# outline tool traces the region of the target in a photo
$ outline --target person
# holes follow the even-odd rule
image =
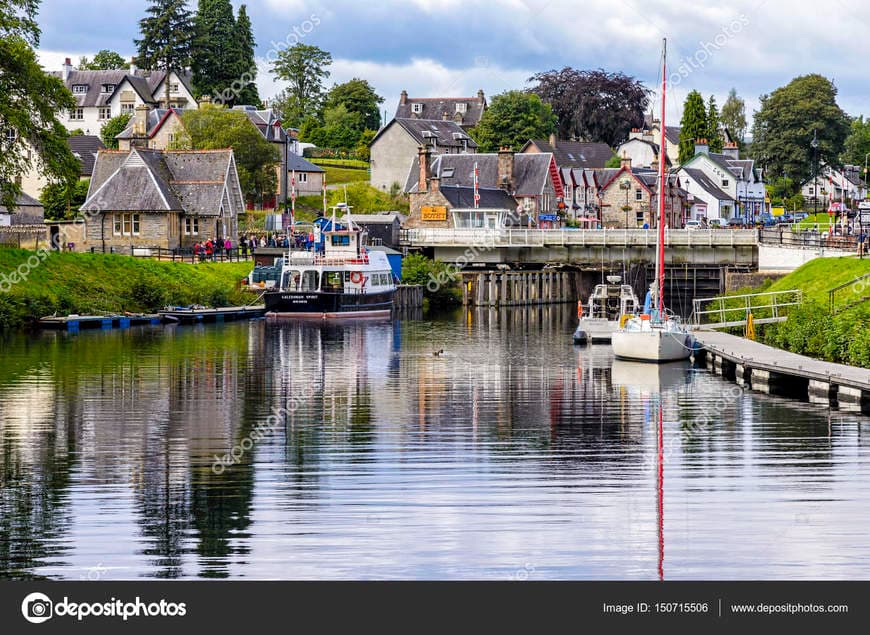
[[[268,245],[267,244],[265,236],[261,236],[259,242],[259,246],[264,248]]]
[[[204,248],[206,258],[210,259],[212,257],[214,244],[212,239],[208,239],[205,244],[205,250]]]
[[[198,241],[194,244],[193,249],[193,251],[196,259],[200,261],[202,260],[202,247],[201,243]]]
[[[867,240],[867,235],[866,231],[862,225],[860,231],[857,238],[857,249],[859,257],[863,257],[865,247],[865,243]]]
[[[241,256],[246,259],[247,258],[248,244],[247,237],[243,236],[240,240]]]
[[[645,222],[642,227],[642,229],[647,230],[649,229],[649,223],[647,223]]]
[[[216,261],[222,254],[224,246],[224,240],[222,237],[218,237],[215,242],[214,249],[214,260]]]
[[[224,248],[227,259],[231,258],[230,257],[232,247],[232,243],[230,239],[225,239],[224,242]]]

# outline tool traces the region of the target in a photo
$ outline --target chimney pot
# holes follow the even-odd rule
[[[400,96],[400,103],[401,105],[405,105],[407,104],[408,94],[406,90],[402,90]]]
[[[549,145],[555,149],[557,140],[556,134],[552,132],[549,136]]]
[[[481,104],[485,102],[485,97],[483,89],[479,89],[477,94],[477,98],[478,100]]]
[[[419,172],[418,181],[418,192],[428,192],[428,184],[431,179],[431,168],[430,163],[431,153],[430,148],[426,145],[421,145],[418,149]]]
[[[620,167],[631,171],[631,165],[632,161],[631,157],[624,153],[624,154],[620,161]]]
[[[62,78],[65,83],[68,80],[70,72],[72,71],[71,59],[68,56],[64,61],[62,68]]]
[[[513,192],[513,176],[514,154],[510,147],[502,146],[499,150],[497,159],[498,179],[498,185],[509,192]]]

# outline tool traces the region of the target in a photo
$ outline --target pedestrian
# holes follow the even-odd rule
[[[857,239],[857,248],[859,257],[863,257],[865,249],[865,245],[868,237],[866,231],[862,225],[859,232]]]
[[[261,248],[265,248],[267,246],[267,242],[265,236],[261,236],[259,241],[259,245]]]
[[[240,246],[241,254],[242,258],[247,259],[248,243],[247,238],[243,236],[240,240]]]
[[[227,259],[229,260],[231,252],[232,247],[232,243],[230,239],[225,239],[224,242],[224,248]]]
[[[218,237],[215,242],[214,251],[214,259],[216,260],[222,256],[224,247],[224,240],[222,237]]]

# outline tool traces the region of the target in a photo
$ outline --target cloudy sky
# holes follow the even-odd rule
[[[869,114],[870,85],[865,78],[870,67],[870,39],[866,35],[866,6],[858,0],[831,0],[822,13],[818,2],[786,0],[674,3],[657,0],[385,0],[372,3],[355,0],[250,0],[247,4],[252,19],[261,69],[258,81],[261,97],[269,98],[282,88],[267,71],[275,50],[300,41],[319,46],[333,54],[330,83],[358,77],[368,79],[385,99],[383,107],[391,116],[402,88],[414,96],[471,96],[481,87],[489,97],[508,89],[524,87],[532,73],[565,66],[620,70],[653,86],[658,85],[661,38],[668,37],[669,74],[674,88],[666,113],[670,123],[679,118],[681,102],[691,88],[717,97],[720,107],[732,85],[747,102],[748,116],[758,104],[758,96],[786,83],[796,75],[817,72],[833,80],[838,88],[840,105],[851,115]],[[40,13],[42,33],[40,57],[46,69],[58,69],[64,57],[90,56],[101,48],[113,49],[125,56],[131,55],[146,0],[89,0],[86,10],[75,10],[69,0],[43,0]]]

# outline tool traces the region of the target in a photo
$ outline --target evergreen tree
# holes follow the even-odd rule
[[[679,146],[679,163],[683,164],[693,157],[696,139],[705,138],[709,131],[707,120],[707,112],[702,95],[697,90],[693,90],[688,95],[684,103]]]
[[[730,91],[727,99],[723,106],[720,116],[720,120],[723,127],[728,130],[735,140],[740,144],[744,142],[747,125],[744,100],[737,96],[736,89],[732,88]]]
[[[708,141],[710,151],[716,153],[721,153],[724,146],[724,142],[721,131],[720,120],[717,106],[714,95],[710,95],[708,102],[707,115],[707,130],[706,137]]]
[[[236,21],[236,40],[239,51],[239,56],[237,74],[237,80],[244,84],[238,94],[235,103],[260,106],[261,103],[255,81],[257,73],[257,68],[255,58],[255,40],[253,35],[251,22],[246,10],[246,5],[242,4],[239,9]]]
[[[191,48],[194,32],[191,12],[187,9],[185,0],[151,0],[151,6],[146,10],[147,16],[140,21],[141,39],[134,41],[138,49],[137,64],[145,69],[152,70],[166,70],[167,78],[171,71],[179,72],[187,68],[190,62]],[[170,102],[169,81],[165,81],[165,99],[167,106]]]
[[[241,44],[238,40],[232,6],[229,0],[199,0],[198,9],[194,19],[195,33],[191,56],[191,66],[194,87],[198,95],[210,95],[214,101],[232,106],[235,102],[235,95],[231,89],[234,81],[238,80],[239,61],[241,54]]]

